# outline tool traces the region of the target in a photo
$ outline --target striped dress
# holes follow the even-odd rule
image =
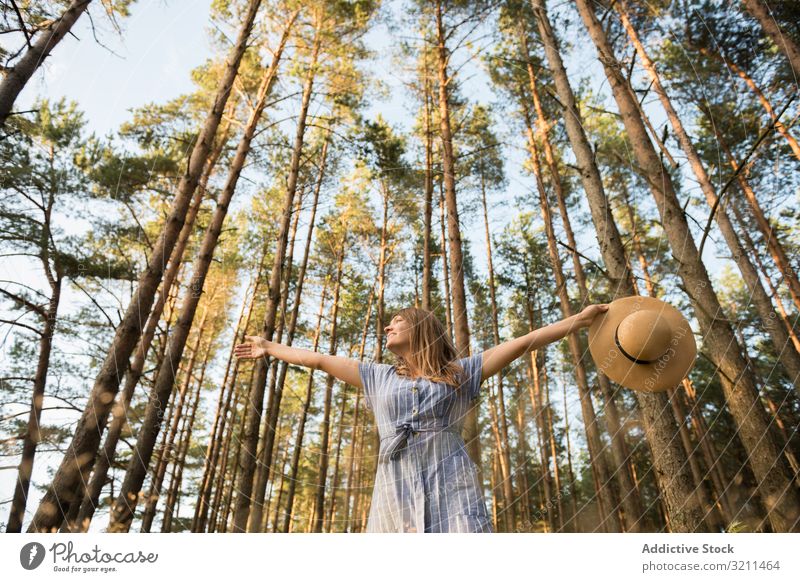
[[[471,401],[479,395],[481,380],[482,352],[456,361],[464,368],[463,380],[459,388],[421,378],[413,379],[397,376],[395,365],[360,362],[359,367],[367,407],[374,413],[380,438],[379,460],[366,532],[493,532],[478,478],[476,466],[467,453],[461,431]]]

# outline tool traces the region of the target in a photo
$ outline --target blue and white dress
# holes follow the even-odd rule
[[[457,360],[464,370],[460,388],[427,379],[410,379],[397,375],[395,365],[360,362],[359,367],[367,407],[374,412],[380,439],[379,460],[366,532],[492,532],[491,520],[486,508],[476,466],[467,453],[461,431],[471,401],[479,395],[481,381],[482,353]]]

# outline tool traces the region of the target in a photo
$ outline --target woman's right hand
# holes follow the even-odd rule
[[[251,336],[245,335],[245,342],[235,346],[234,354],[237,358],[246,359],[256,359],[268,355],[269,346],[273,343],[260,336]]]

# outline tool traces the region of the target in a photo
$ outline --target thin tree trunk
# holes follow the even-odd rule
[[[220,531],[226,531],[221,527],[227,520],[227,516],[230,509],[230,492],[232,488],[227,486],[229,482],[235,481],[238,465],[235,461],[238,457],[241,442],[243,418],[240,413],[243,409],[248,389],[252,384],[256,369],[252,367],[247,382],[242,384],[237,391],[234,406],[231,410],[231,422],[225,435],[223,448],[221,452],[223,461],[219,472],[218,481],[211,507],[211,511],[209,533]],[[231,454],[231,444],[237,431],[235,450]],[[233,464],[233,469],[229,475],[228,468],[229,464]]]
[[[777,315],[753,265],[743,248],[725,208],[717,208],[715,218],[746,284],[749,296],[753,299],[761,319],[784,366],[794,382],[795,388],[800,395],[800,352],[793,349],[785,349],[790,338],[777,320]],[[661,82],[658,74],[628,16],[626,2],[619,0],[616,6],[624,26],[646,70],[680,144],[689,162],[710,207],[715,208],[718,203],[718,198],[710,179],[690,139]],[[732,63],[730,64],[739,74],[750,81],[754,90],[758,92],[764,106],[774,119],[774,112],[768,102],[749,77]],[[800,159],[800,148],[784,128],[785,135],[797,149],[796,154]],[[776,123],[776,127],[780,132],[780,128]]]
[[[568,522],[573,524],[572,531],[578,531],[575,526],[578,522],[577,494],[575,477],[573,469],[571,447],[571,443],[569,435],[569,423],[566,384],[562,378],[564,409],[565,434],[567,449],[568,468],[570,489],[570,498],[572,513],[572,518]]]
[[[515,381],[516,427],[518,438],[518,445],[515,451],[518,480],[518,488],[520,492],[520,520],[524,526],[523,531],[527,531],[531,520],[530,507],[530,488],[527,469],[529,465],[529,458],[527,444],[527,419],[525,413],[525,409],[524,400],[520,383]]]
[[[238,375],[238,358],[234,362],[233,351],[234,343],[229,351],[226,370],[222,383],[212,430],[205,456],[205,463],[193,521],[191,531],[198,533],[204,531],[207,523],[210,498],[224,439],[223,438]],[[249,288],[245,294],[239,319],[237,324],[235,337],[243,339],[251,319],[260,281],[260,275],[267,254],[263,253],[253,283],[253,295],[248,300]]]
[[[181,178],[170,214],[153,248],[147,268],[140,277],[136,291],[116,332],[115,336],[96,379],[72,441],[68,448],[70,454],[64,458],[40,503],[28,530],[29,533],[57,531],[73,500],[76,484],[86,482],[98,451],[102,434],[119,388],[119,382],[128,369],[131,355],[142,333],[142,313],[150,313],[155,294],[164,272],[164,257],[170,255],[182,228],[188,207],[204,167],[251,31],[261,0],[250,0],[235,44],[231,52],[211,110],[193,148],[186,172]]]
[[[791,436],[786,432],[784,423],[781,417],[781,411],[793,408],[791,403],[787,402],[788,391],[782,401],[780,406],[776,406],[775,402],[769,396],[763,377],[755,371],[757,382],[762,400],[769,410],[769,414],[777,429],[779,438],[778,443],[789,465],[792,476],[797,479],[800,466],[792,448]],[[734,329],[739,342],[743,347],[743,355],[748,365],[751,369],[756,370],[756,366],[750,356],[741,326]]]
[[[769,251],[786,284],[796,309],[800,311],[800,281],[775,230],[765,214],[748,180],[739,170],[739,165],[732,153],[725,137],[715,129],[715,136],[729,163],[734,172],[737,172],[737,181],[749,204],[754,218]]]
[[[715,532],[724,531],[724,522],[716,507],[712,502],[706,488],[706,482],[696,456],[697,449],[691,441],[686,424],[686,414],[681,404],[679,392],[680,388],[675,388],[668,391],[669,398],[676,421],[679,426],[679,432],[681,441],[689,461],[690,467],[696,487],[694,493],[697,498],[697,502],[702,506],[706,522],[710,531]]]
[[[221,234],[223,224],[241,172],[250,150],[252,140],[267,102],[267,98],[276,77],[279,54],[278,50],[271,65],[265,73],[258,91],[257,103],[250,115],[230,168],[226,182],[221,192],[211,221],[205,233],[199,253],[192,267],[193,273],[188,293],[184,298],[178,323],[170,341],[166,365],[161,366],[145,411],[145,418],[128,471],[112,511],[109,532],[123,532],[129,530],[147,468],[163,415],[158,406],[167,399],[174,386],[175,372],[179,365],[200,299],[211,262]]]
[[[760,257],[760,255],[748,231],[748,227],[738,207],[739,201],[734,197],[730,202],[730,206],[733,210],[747,254],[752,257],[769,288],[770,296],[774,299],[780,321],[789,336],[796,351],[800,354],[800,339],[796,331],[798,321],[798,317],[792,322],[778,290],[772,281],[771,276]]]
[[[432,205],[434,189],[433,176],[433,138],[431,112],[431,97],[430,76],[427,64],[427,50],[425,53],[424,82],[425,150],[425,177],[423,231],[423,263],[422,286],[422,309],[431,310],[431,292],[432,270],[431,251],[432,229]]]
[[[281,281],[288,240],[290,222],[298,180],[306,127],[306,123],[315,77],[317,73],[317,62],[321,45],[321,16],[317,15],[311,59],[305,81],[296,130],[278,238],[270,278],[267,305],[261,337],[272,342],[276,324],[276,317],[281,298]],[[270,364],[269,357],[263,357],[256,362],[256,377],[248,399],[244,441],[239,461],[241,476],[238,485],[233,530],[238,533],[247,531],[253,501],[252,497],[260,422],[263,413],[265,392]],[[275,422],[267,424],[264,458],[271,459]],[[276,418],[278,407],[276,393],[269,394],[267,415],[269,419]]]
[[[724,523],[730,524],[735,513],[726,482],[727,480],[721,466],[721,457],[714,442],[709,436],[708,429],[697,401],[695,392],[691,382],[688,378],[684,378],[682,385],[684,389],[684,396],[689,407],[690,423],[695,436],[695,440],[700,444],[703,457],[706,468],[706,474],[710,475],[718,505]]]
[[[531,0],[539,31],[561,104],[565,109],[564,117],[568,136],[574,152],[582,184],[586,193],[603,260],[610,279],[610,288],[615,290],[614,298],[634,295],[634,286],[632,276],[621,240],[606,197],[599,172],[594,160],[594,154],[583,129],[574,94],[570,85],[544,5],[544,0]],[[678,531],[703,531],[704,527],[699,507],[685,504],[691,495],[691,476],[684,452],[674,438],[677,432],[677,427],[671,415],[662,414],[669,404],[664,393],[653,394],[637,392],[636,396],[638,401],[646,436],[654,456],[653,460],[657,474],[661,476],[662,489],[669,511],[675,514]]]
[[[440,240],[442,264],[443,275],[442,280],[444,284],[445,296],[445,306],[446,325],[449,337],[453,338],[453,329],[452,306],[450,291],[450,280],[448,262],[446,239],[446,219],[444,201],[443,181],[441,179],[439,183],[440,197],[439,201],[440,211],[440,226],[441,236]]]
[[[7,526],[7,533],[21,533],[25,513],[36,451],[41,438],[40,422],[54,333],[56,329],[58,308],[60,304],[62,279],[60,274],[53,278],[47,257],[49,244],[46,239],[43,246],[44,268],[52,291],[46,311],[35,305],[35,311],[43,318],[43,327],[39,341],[39,352],[36,371],[33,381],[32,401],[26,431],[23,438],[22,454],[17,471],[17,478]],[[47,209],[43,235],[49,235],[49,218],[52,207],[52,197]]]
[[[388,193],[384,188],[382,194],[382,221],[380,239],[379,258],[377,272],[376,327],[376,347],[375,362],[382,363],[383,359],[383,346],[385,299],[384,301],[385,290],[387,254],[388,212],[389,206]]]
[[[322,532],[325,506],[324,502],[329,461],[328,455],[331,405],[333,384],[336,379],[328,373],[326,380],[326,388],[324,404],[323,418],[320,424],[321,437],[320,450],[320,463],[315,506],[315,514],[313,530],[317,534]],[[344,258],[346,250],[346,240],[343,240],[337,259],[336,275],[331,313],[331,343],[329,351],[329,355],[335,355],[337,350],[337,322]]]
[[[301,454],[303,449],[303,442],[306,424],[311,403],[315,370],[311,369],[306,384],[306,389],[299,421],[291,463],[291,475],[288,486],[286,508],[284,515],[282,531],[288,533],[292,522],[292,516]],[[327,292],[328,278],[326,280],[322,290],[313,343],[312,350],[317,351],[321,334],[325,297]]]
[[[233,501],[237,481],[239,477],[240,465],[237,461],[241,454],[243,439],[245,432],[246,413],[238,416],[229,433],[226,454],[234,439],[234,432],[238,433],[235,438],[235,443],[232,451],[226,455],[226,471],[221,474],[220,494],[217,506],[217,523],[214,530],[225,534],[233,529],[232,516],[235,512]],[[242,398],[237,404],[237,411],[241,410],[248,392],[242,391]],[[255,373],[255,367],[247,385],[252,386]],[[228,474],[227,467],[230,463],[232,469]]]
[[[336,454],[334,464],[334,469],[332,479],[332,489],[327,517],[327,524],[326,531],[329,532],[335,531],[334,526],[334,517],[336,513],[336,497],[339,486],[339,470],[341,454],[343,430],[347,401],[347,390],[342,390],[341,403],[339,417],[339,425],[337,428],[337,437]]]
[[[288,326],[286,345],[292,345],[296,328],[304,283],[313,236],[320,192],[325,174],[327,163],[327,157],[330,140],[330,132],[328,131],[321,150],[319,166],[320,170],[314,186],[314,196],[303,258],[298,273],[292,312]],[[256,488],[263,502],[263,492],[266,487],[266,475],[272,463],[272,453],[274,438],[274,432],[269,428],[275,426],[278,419],[288,365],[281,361],[278,370],[277,379],[272,378],[271,392],[272,396],[268,408],[266,423],[266,433],[264,439],[264,448],[262,456],[263,472],[259,474],[259,479],[265,479],[257,483]],[[282,311],[285,311],[292,260],[291,249],[288,260],[289,265],[287,274],[284,278],[284,290],[282,294]],[[257,523],[254,519],[260,515],[260,501],[253,506],[250,524]],[[282,336],[283,325],[281,324],[278,331]],[[294,247],[294,230],[292,244],[290,248]],[[299,209],[296,216],[299,220]],[[297,220],[294,228],[296,231]]]
[[[212,347],[211,342],[205,349],[205,354],[195,392],[192,399],[191,410],[183,429],[177,456],[173,466],[173,475],[165,505],[162,526],[162,532],[171,532],[173,520],[179,513],[179,505],[176,509],[180,496],[182,478],[197,412],[200,400],[200,395]]]
[[[285,363],[273,358],[269,380],[268,394],[273,395],[268,405],[268,412],[264,417],[260,440],[262,446],[258,456],[258,464],[255,479],[253,500],[248,521],[248,531],[261,532],[260,524],[267,522],[268,511],[264,512],[264,500],[270,476],[276,472],[272,468],[274,454],[274,444],[276,437],[271,428],[279,422],[281,404],[287,369]],[[287,248],[286,264],[281,284],[279,314],[274,338],[276,342],[291,345],[294,337],[284,342],[283,334],[287,320],[287,307],[294,263],[294,249],[303,201],[303,190],[301,189],[296,198],[290,237]]]
[[[499,500],[497,482],[502,478],[498,466],[498,455],[492,455],[492,470],[490,476],[490,485],[492,500],[492,520],[495,531],[499,530],[498,523],[499,523],[498,510]]]
[[[436,18],[439,94],[439,108],[445,199],[447,207],[448,229],[450,253],[450,269],[455,337],[455,343],[459,358],[468,356],[470,352],[470,335],[464,278],[462,243],[460,230],[455,181],[455,163],[450,122],[450,104],[448,90],[449,77],[447,70],[448,52],[442,12],[442,0],[437,0],[435,8]],[[464,421],[463,434],[467,450],[477,468],[480,482],[481,465],[480,440],[478,431],[477,414],[479,399],[474,399],[470,405]]]
[[[737,424],[742,442],[748,452],[751,466],[759,482],[759,491],[775,532],[800,531],[800,494],[793,489],[788,466],[780,453],[765,410],[759,401],[751,371],[747,369],[729,322],[716,315],[723,312],[691,234],[669,174],[653,148],[634,102],[635,98],[630,87],[622,76],[619,64],[590,3],[586,0],[577,0],[578,10],[591,37],[595,44],[618,106],[638,164],[646,176],[660,213],[662,224],[678,265],[678,273],[692,302],[708,352],[718,370],[728,405]],[[670,528],[680,532],[687,524],[670,514]]]
[[[11,112],[15,101],[19,94],[36,71],[53,50],[70,31],[75,23],[86,10],[92,0],[74,0],[66,10],[50,26],[38,33],[38,37],[33,44],[28,41],[28,48],[14,66],[4,71],[3,79],[0,83],[0,128],[4,125]]]
[[[765,32],[777,47],[780,50],[785,54],[794,73],[795,79],[800,79],[800,46],[793,40],[791,36],[781,30],[774,18],[771,15],[767,7],[759,0],[741,0],[745,8],[750,14],[758,20]]]
[[[543,348],[531,351],[527,369],[532,379],[528,384],[529,396],[536,428],[538,447],[543,480],[543,486],[539,489],[544,491],[544,503],[542,507],[549,507],[552,494],[552,479],[550,471],[549,450],[549,438],[547,434],[547,418],[543,411],[541,399],[541,387],[545,363],[544,359],[546,350]],[[552,530],[551,515],[549,511],[544,515]]]
[[[506,531],[510,532],[515,529],[514,489],[512,479],[512,470],[510,454],[509,435],[505,401],[503,389],[503,377],[501,373],[497,377],[497,394],[500,437],[499,441],[500,455],[500,467],[503,480],[504,514],[504,520]],[[492,256],[492,249],[484,175],[481,167],[481,191],[484,216],[485,237],[487,246],[487,260],[489,276],[489,285],[492,314],[492,326],[494,345],[500,345],[499,324],[499,317],[496,296],[496,289]]]
[[[503,480],[502,469],[500,469],[500,478],[496,480],[492,486],[493,494],[493,507],[496,509],[497,504],[502,506],[502,511],[495,511],[496,515],[502,514],[503,518],[503,528],[505,532],[513,531],[513,526],[509,529],[509,521],[506,515],[512,512],[513,497],[509,499],[503,492]],[[495,385],[493,380],[490,385],[490,394],[488,398],[492,436],[493,436],[495,454],[493,456],[498,457],[502,455],[501,451],[502,447],[497,408],[496,397],[493,389]],[[502,495],[502,503],[498,498],[494,490],[495,486],[499,487]],[[495,523],[493,527],[498,528],[498,523]],[[498,459],[493,459],[493,467],[496,460]]]
[[[145,497],[145,506],[142,518],[141,531],[146,533],[151,531],[152,524],[156,514],[156,509],[169,462],[175,462],[174,450],[180,441],[178,435],[183,414],[189,387],[191,383],[202,337],[204,333],[208,312],[207,305],[200,322],[194,345],[191,351],[191,355],[186,363],[184,370],[184,378],[179,391],[173,397],[177,396],[177,400],[172,407],[171,422],[168,430],[162,436],[160,451],[154,460],[155,469],[153,473],[149,491]]]
[[[622,528],[614,501],[616,485],[612,480],[603,453],[604,447],[591,397],[586,369],[582,362],[582,353],[576,334],[568,334],[567,340],[572,359],[579,393],[591,464],[597,476],[596,488],[599,496],[602,517],[599,527],[608,532],[621,532]],[[545,229],[549,254],[562,316],[568,318],[574,315],[569,298],[562,263],[558,250],[549,202],[540,165],[538,148],[534,137],[529,113],[525,107],[525,114],[530,155],[539,194],[540,209]]]
[[[343,521],[344,527],[344,531],[348,532],[352,531],[350,522],[351,512],[351,497],[353,482],[355,476],[356,448],[356,444],[358,440],[361,402],[361,388],[357,388],[354,407],[353,424],[353,430],[350,448],[350,458],[347,476],[347,483],[345,491],[345,507]],[[359,361],[363,360],[365,349],[374,296],[374,288],[370,293],[368,302],[367,311],[359,347]]]
[[[550,455],[553,460],[553,468],[554,484],[556,495],[556,501],[558,509],[558,530],[552,529],[560,532],[563,528],[563,507],[559,465],[558,458],[553,421],[552,408],[550,401],[550,397],[549,378],[545,377],[544,385],[546,402],[544,404],[545,412],[547,416],[547,430],[549,437],[550,451]],[[548,508],[551,514],[551,508]]]
[[[280,520],[280,509],[282,500],[285,477],[285,468],[289,450],[287,440],[281,460],[280,465],[280,479],[278,483],[278,494],[276,499],[272,523],[272,530],[273,532],[277,531],[277,525]],[[264,512],[264,519],[260,527],[260,531],[266,532],[268,528],[267,517],[269,512]],[[273,484],[275,481],[274,473],[275,471],[273,466],[273,475],[271,481]]]

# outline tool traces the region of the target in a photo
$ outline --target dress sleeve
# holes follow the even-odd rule
[[[359,362],[358,368],[364,391],[364,398],[367,408],[374,411],[374,398],[380,369],[378,364],[371,362]]]
[[[483,352],[480,352],[471,356],[459,359],[458,362],[462,367],[464,371],[462,378],[463,378],[460,389],[465,389],[470,400],[479,397],[482,374]]]

